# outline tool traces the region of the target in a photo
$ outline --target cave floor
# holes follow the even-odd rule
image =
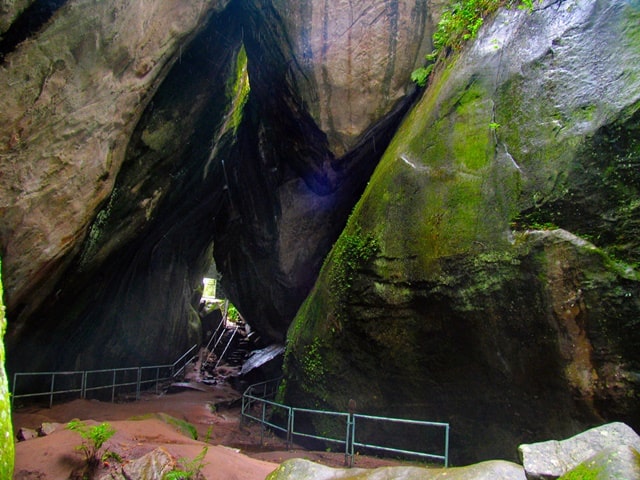
[[[154,418],[154,414],[163,413],[192,424],[198,430],[198,439],[211,445],[228,447],[241,458],[239,462],[248,468],[253,467],[252,475],[246,474],[246,478],[262,478],[280,463],[289,458],[305,458],[328,466],[342,467],[344,463],[344,453],[320,451],[310,451],[298,446],[288,450],[284,441],[269,432],[265,432],[262,444],[260,426],[254,423],[240,425],[240,394],[227,383],[212,386],[201,384],[174,393],[152,394],[143,394],[140,400],[116,403],[77,399],[64,403],[54,404],[52,408],[33,406],[16,408],[13,413],[14,434],[22,428],[37,429],[45,422],[63,424],[75,418],[85,421],[110,422],[118,433],[112,440],[122,447],[120,453],[131,454],[130,459],[136,458],[159,445],[174,446],[181,441],[174,438],[163,438],[163,431],[158,430],[163,423]],[[55,470],[63,464],[73,468],[74,457],[81,458],[72,451],[80,442],[80,437],[59,425],[52,435],[16,443],[16,474],[13,479],[56,478],[48,473],[58,471],[57,475],[68,475],[65,471]],[[410,464],[396,460],[357,455],[354,465],[361,468],[374,468],[380,466]],[[144,434],[131,433],[129,438],[119,438],[133,427],[144,430]],[[212,462],[219,466],[221,460],[217,457]],[[63,441],[62,434],[70,436],[69,441]],[[187,456],[177,452],[176,458]],[[210,448],[207,459],[214,453]],[[47,472],[43,477],[37,472]]]

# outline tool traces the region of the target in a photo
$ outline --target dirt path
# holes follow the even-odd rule
[[[109,422],[118,432],[105,446],[122,456],[124,461],[137,458],[161,445],[176,458],[195,458],[207,441],[210,446],[203,471],[207,479],[262,479],[280,463],[289,458],[305,458],[331,466],[344,466],[344,455],[338,453],[312,452],[299,448],[287,450],[284,440],[267,433],[262,444],[260,427],[256,424],[240,425],[240,394],[227,385],[211,386],[198,385],[199,390],[187,390],[176,393],[145,395],[137,402],[113,403],[90,400],[75,400],[48,408],[29,407],[16,409],[13,414],[14,429],[16,433],[23,427],[37,429],[45,422],[62,424],[50,435],[16,443],[16,466],[14,478],[20,480],[64,479],[81,464],[81,456],[74,451],[74,447],[80,444],[81,439],[76,433],[65,430],[63,425],[75,418],[85,421]],[[197,429],[199,441],[192,440],[153,416],[160,412],[192,424]],[[400,462],[368,457],[357,457],[356,466],[367,468],[385,465],[396,465]],[[101,467],[105,473],[116,468],[113,464]]]

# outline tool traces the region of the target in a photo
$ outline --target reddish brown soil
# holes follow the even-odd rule
[[[149,418],[149,414],[164,413],[195,425],[200,440],[208,440],[209,447],[202,472],[207,479],[262,479],[281,462],[289,458],[305,458],[332,466],[344,466],[344,455],[338,453],[312,452],[299,448],[288,450],[282,440],[267,432],[261,441],[260,427],[256,424],[240,425],[239,394],[228,386],[204,387],[197,385],[205,391],[187,390],[177,393],[144,396],[138,402],[114,403],[85,400],[74,400],[67,403],[56,404],[51,408],[24,407],[16,409],[13,415],[14,433],[23,427],[37,429],[44,422],[52,422],[61,424],[51,435],[16,443],[16,465],[14,479],[65,479],[82,465],[82,456],[73,449],[82,442],[78,434],[64,429],[64,424],[76,417],[84,421],[109,422],[117,432],[106,444],[106,448],[119,454],[125,462],[139,457],[159,446],[163,447],[175,458],[195,458],[206,444],[187,437],[161,420]],[[355,462],[358,467],[370,468],[398,463],[392,461],[360,456]],[[118,467],[113,463],[101,466],[101,475]]]

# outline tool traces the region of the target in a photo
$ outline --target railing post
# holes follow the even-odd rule
[[[81,399],[85,399],[86,397],[86,384],[87,372],[85,371],[82,372],[81,383],[81,390],[80,397]]]
[[[445,468],[449,467],[448,466],[449,446],[449,429],[450,427],[448,423],[447,423],[445,427],[445,461],[444,459],[445,464]]]
[[[138,366],[137,374],[136,393],[136,400],[140,399],[141,386],[142,372],[142,368]]]
[[[241,411],[240,424],[241,428],[244,424],[245,409],[246,399],[246,394],[243,394],[242,399]]]
[[[11,408],[13,412],[14,400],[14,399],[17,393],[16,388],[18,373],[14,373],[13,384],[13,388],[11,394]]]
[[[293,409],[290,407],[288,407],[287,430],[287,449],[290,450],[292,449],[292,442],[293,420]]]
[[[354,415],[356,410],[357,405],[355,399],[350,399],[348,403],[348,407],[347,428],[345,446],[345,466],[351,467],[353,466],[354,450],[355,423],[355,419]]]
[[[291,432],[291,445],[293,442],[293,436],[295,432],[295,408],[293,407],[291,407],[291,415],[290,413],[291,420],[291,424],[290,428]]]
[[[111,402],[114,403],[115,398],[115,394],[116,376],[116,371],[114,368],[113,372],[112,381],[112,395]]]
[[[53,399],[55,382],[55,373],[52,373],[51,380],[50,397],[49,408],[52,408]]]
[[[160,367],[158,367],[156,369],[156,373],[155,387],[156,396],[159,392],[159,375]]]
[[[262,404],[262,408],[261,427],[261,446],[265,445],[264,444],[264,432],[265,428],[264,426],[266,414],[266,404],[263,400]]]

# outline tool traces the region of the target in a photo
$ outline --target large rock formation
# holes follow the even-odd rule
[[[14,2],[2,12],[9,31],[2,46],[2,134],[7,140],[0,148],[3,175],[0,186],[0,241],[6,260],[9,362],[12,370],[85,368],[170,361],[199,339],[199,326],[192,305],[205,270],[214,254],[226,290],[248,321],[269,339],[282,340],[290,321],[313,284],[322,263],[401,118],[413,100],[409,75],[427,49],[433,24],[426,0],[388,2],[380,6],[338,4],[320,9],[311,2],[203,1],[138,3],[111,1],[72,0],[52,2],[50,10],[38,16],[37,31],[14,29],[32,10]]]
[[[321,272],[320,278],[289,331],[289,347],[285,362],[287,381],[284,399],[291,404],[346,410],[349,398],[356,398],[360,411],[451,422],[453,463],[494,457],[515,458],[514,444],[552,436],[566,436],[604,419],[619,419],[640,427],[640,356],[638,252],[640,120],[640,10],[629,2],[543,2],[532,11],[502,10],[464,51],[440,65],[420,101],[403,122]]]
[[[85,368],[171,361],[200,336],[192,305],[203,273],[214,256],[226,291],[243,314],[267,339],[282,340],[291,319],[313,285],[323,261],[358,198],[365,193],[289,334],[287,400],[343,408],[353,396],[363,411],[449,420],[453,427],[454,460],[513,455],[510,445],[573,433],[582,426],[610,418],[638,426],[639,383],[638,176],[640,97],[640,16],[636,2],[588,0],[540,3],[533,11],[503,10],[461,54],[440,65],[418,105],[408,75],[428,50],[438,3],[424,0],[331,3],[255,0],[186,1],[56,0],[30,23],[28,17],[41,2],[5,2],[0,13],[1,48],[0,243],[6,282],[8,362],[12,370]]]
[[[427,49],[432,29],[430,2],[423,0],[378,3],[333,2],[329,5],[308,1],[245,2],[243,40],[247,50],[251,87],[247,119],[239,136],[239,151],[226,164],[230,181],[229,196],[232,209],[229,220],[218,221],[214,253],[225,289],[244,315],[268,337],[280,341],[301,303],[311,289],[324,257],[337,237],[399,121],[411,102],[413,89],[407,79]]]
[[[141,117],[154,119],[156,97],[168,91],[158,88],[170,71],[187,76],[181,65],[181,47],[221,13],[227,2],[183,2],[179,5],[81,1],[66,3],[42,29],[5,57],[3,75],[2,136],[8,140],[2,144],[2,220],[0,231],[5,260],[9,363],[24,370],[76,366],[89,367],[99,363],[121,363],[123,351],[125,359],[164,358],[183,347],[187,334],[182,296],[191,294],[193,282],[185,289],[185,273],[177,273],[171,297],[178,302],[162,314],[162,322],[142,311],[158,296],[135,282],[141,280],[131,273],[143,262],[154,262],[147,254],[158,245],[146,245],[144,236],[158,208],[180,169],[176,151],[162,151],[150,163],[138,150],[162,149],[172,131],[167,127],[161,134],[146,125],[139,126]],[[236,72],[228,65],[237,49],[220,49],[220,65],[205,64],[223,79]],[[175,334],[175,344],[152,352],[159,337],[148,338],[149,331],[168,338]],[[211,93],[218,103],[225,82],[220,86]],[[182,134],[188,134],[191,119],[184,119]],[[203,248],[199,251],[188,246],[193,255],[202,256]],[[189,78],[202,82],[204,73]],[[148,252],[135,252],[144,244]],[[97,359],[87,362],[80,354]]]

